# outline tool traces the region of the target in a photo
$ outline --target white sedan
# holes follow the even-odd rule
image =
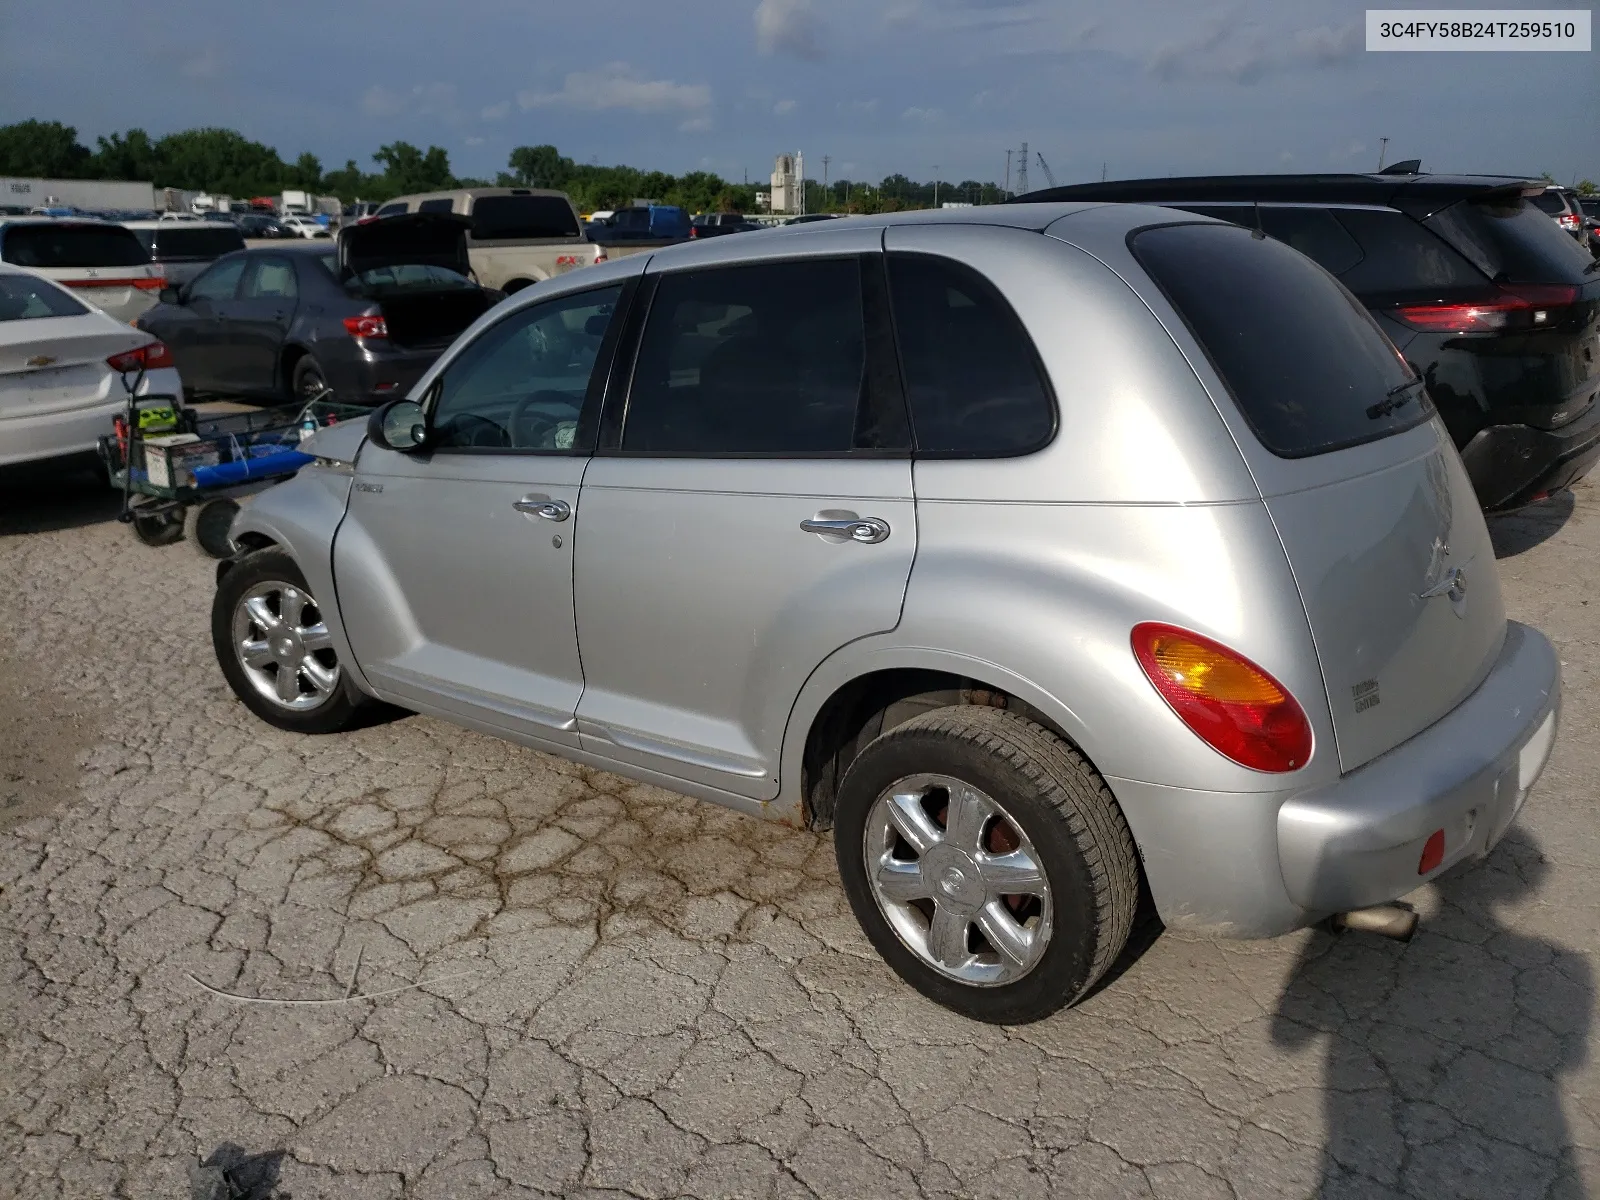
[[[301,237],[309,239],[331,236],[329,228],[306,216],[290,215],[279,218],[280,223],[292,230]]]
[[[113,417],[123,410],[127,396],[123,380],[132,385],[143,367],[138,394],[183,396],[180,378],[165,344],[78,299],[63,287],[32,271],[0,263],[0,466],[93,453],[101,436],[111,433]]]

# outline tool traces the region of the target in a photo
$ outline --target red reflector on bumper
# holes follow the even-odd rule
[[[1431,872],[1439,866],[1443,860],[1445,848],[1445,838],[1444,829],[1435,831],[1429,838],[1424,847],[1419,860],[1418,875],[1425,875]]]

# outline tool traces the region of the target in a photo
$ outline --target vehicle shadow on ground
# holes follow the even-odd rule
[[[92,465],[77,466],[43,463],[0,468],[0,536],[40,533],[76,528],[116,520],[122,498],[97,473]]]
[[[1489,517],[1487,521],[1497,560],[1514,557],[1545,542],[1559,532],[1574,513],[1575,497],[1568,489],[1549,499],[1508,514]]]
[[[1594,980],[1586,957],[1508,926],[1512,910],[1525,911],[1550,869],[1536,842],[1514,829],[1486,862],[1437,884],[1443,910],[1407,946],[1363,935],[1319,933],[1308,941],[1279,1003],[1272,1030],[1274,1044],[1295,1051],[1321,1041],[1325,1063],[1320,1092],[1326,1127],[1317,1197],[1404,1195],[1451,1197],[1529,1195],[1554,1200],[1580,1200],[1584,1187],[1562,1101],[1562,1078],[1584,1062],[1594,1006]]]

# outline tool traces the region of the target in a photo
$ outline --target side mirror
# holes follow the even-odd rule
[[[428,432],[426,413],[418,403],[403,399],[388,402],[374,411],[369,418],[367,429],[368,437],[379,446],[402,453],[411,453],[427,448]]]
[[[158,294],[159,302],[168,305],[181,305],[183,301],[181,289],[175,286],[168,285],[161,288]]]

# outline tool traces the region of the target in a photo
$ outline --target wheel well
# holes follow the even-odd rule
[[[860,751],[878,735],[930,710],[953,705],[972,704],[1015,711],[1071,742],[1065,733],[1054,721],[1030,704],[981,680],[942,671],[904,668],[876,672],[851,680],[832,694],[817,713],[808,732],[802,762],[801,783],[809,827],[821,830],[831,828],[839,783]]]
[[[275,546],[277,543],[271,538],[258,532],[244,532],[233,540],[238,552],[235,556],[219,560],[216,569],[216,579],[219,584],[223,577],[235,564],[240,557],[253,552]]]
[[[516,278],[506,282],[500,290],[507,295],[511,295],[532,285],[534,281],[522,278]]]
[[[297,345],[288,345],[283,348],[280,358],[280,384],[284,389],[288,389],[292,383],[294,368],[301,358],[308,356],[310,352],[304,347]]]

